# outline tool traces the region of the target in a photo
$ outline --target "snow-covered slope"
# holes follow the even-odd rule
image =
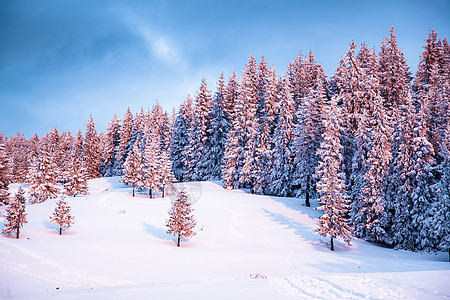
[[[228,191],[213,182],[188,183],[187,188],[196,201],[194,207],[197,220],[197,236],[182,242],[181,248],[176,247],[175,238],[166,234],[165,222],[171,198],[150,199],[143,194],[131,197],[131,189],[119,184],[119,177],[90,180],[90,196],[67,199],[76,223],[59,237],[57,228],[48,221],[56,202],[51,200],[41,204],[27,205],[28,222],[22,230],[20,240],[0,235],[0,299],[295,299],[450,299],[450,265],[446,254],[420,254],[381,248],[359,240],[354,241],[351,249],[338,239],[335,252],[330,251],[326,240],[314,234],[316,219],[321,213],[303,205],[304,200],[253,195],[240,191]],[[12,185],[11,192],[18,188]]]

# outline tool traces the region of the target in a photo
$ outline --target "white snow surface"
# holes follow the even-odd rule
[[[170,206],[170,197],[149,199],[144,191],[133,198],[130,188],[119,183],[120,177],[91,179],[89,196],[67,198],[76,222],[60,236],[56,227],[49,219],[56,205],[53,199],[40,204],[27,204],[28,223],[22,228],[20,240],[0,234],[0,299],[312,299],[450,299],[450,264],[446,253],[431,254],[400,251],[379,247],[357,239],[350,248],[338,239],[333,253],[329,249],[328,240],[314,234],[317,219],[322,212],[304,206],[304,199],[252,195],[242,190],[228,191],[215,182],[187,183],[186,187],[198,198],[194,205],[194,214],[197,220],[197,235],[187,240],[183,240],[180,248],[176,248],[176,238],[166,234],[165,222]],[[9,192],[14,193],[20,185],[12,184]],[[0,227],[6,221],[0,217]]]

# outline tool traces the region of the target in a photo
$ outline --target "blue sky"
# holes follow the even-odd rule
[[[144,1],[42,0],[38,1],[2,0],[0,5],[0,131],[7,137],[19,131],[29,137],[35,133],[42,135],[56,126],[63,131],[83,129],[91,113],[99,131],[104,131],[115,112],[121,119],[128,106],[133,112],[153,106],[156,100],[167,110],[177,107],[189,94],[194,95],[204,76],[211,90],[215,90],[216,82],[222,70],[227,78],[235,70],[239,77],[250,54],[258,58],[264,55],[267,62],[273,62],[278,74],[283,75],[290,61],[294,60],[300,50],[305,54],[311,49],[328,76],[332,75],[340,59],[349,48],[350,40],[378,49],[384,37],[389,35],[390,26],[394,24],[398,41],[413,72],[417,69],[418,59],[430,30],[435,28],[439,38],[448,38],[450,29],[450,1],[324,1]]]

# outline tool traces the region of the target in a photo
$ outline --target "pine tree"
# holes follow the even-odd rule
[[[411,79],[409,72],[409,68],[406,63],[404,56],[397,44],[397,39],[394,31],[394,27],[392,25],[390,32],[390,37],[385,39],[381,46],[378,63],[378,74],[380,91],[380,95],[383,99],[383,103],[387,114],[393,123],[398,117],[398,110],[400,106],[405,104],[405,98],[410,91],[410,87],[409,87]]]
[[[25,182],[29,167],[31,161],[30,160],[28,140],[24,136],[24,135],[18,132],[16,136],[12,136],[6,143],[5,145],[10,158],[10,170],[11,182]]]
[[[172,204],[172,206],[169,212],[169,218],[166,222],[166,226],[169,228],[167,233],[172,235],[177,236],[177,246],[180,247],[180,243],[181,239],[183,239],[194,236],[196,234],[193,230],[196,224],[193,214],[193,210],[190,203],[184,187],[185,186],[181,186],[177,192],[176,200]]]
[[[425,235],[434,239],[434,243],[432,245],[432,249],[425,249],[428,250],[447,251],[449,255],[449,262],[450,260],[450,126],[447,126],[446,137],[441,148],[445,149],[444,160],[441,166],[442,168],[441,172],[442,176],[437,188],[438,196],[437,201],[433,202],[428,213],[429,219],[425,221],[425,225],[423,230]]]
[[[407,144],[410,148],[410,165],[406,174],[406,185],[405,192],[400,199],[402,201],[399,206],[397,217],[393,226],[395,234],[397,248],[415,251],[429,250],[430,244],[433,244],[433,237],[424,234],[426,226],[427,220],[434,204],[438,202],[438,197],[436,191],[437,179],[433,169],[436,163],[434,157],[434,150],[433,145],[427,140],[426,125],[426,114],[424,109],[420,108],[415,121],[414,135],[411,144]]]
[[[0,203],[7,204],[8,204],[9,195],[8,188],[8,187],[10,183],[10,175],[9,165],[10,167],[9,160],[7,154],[5,145],[3,143],[2,139],[0,139]],[[2,137],[0,133],[0,138]]]
[[[173,128],[171,147],[170,153],[170,157],[173,163],[173,170],[175,177],[181,182],[185,180],[183,176],[185,168],[185,158],[184,154],[189,143],[189,132],[191,131],[192,121],[192,101],[189,95],[188,95],[185,101],[181,104],[174,123]]]
[[[228,132],[230,127],[228,114],[226,109],[224,100],[225,90],[224,77],[222,73],[219,79],[217,90],[213,98],[210,108],[209,116],[210,118],[210,127],[208,128],[209,146],[203,160],[205,164],[207,178],[216,179],[221,178],[221,171],[223,167],[223,159]]]
[[[67,180],[64,184],[65,190],[66,195],[75,197],[77,195],[87,195],[88,193],[87,174],[86,170],[83,166],[80,158],[74,155],[69,161],[68,167],[66,171],[67,175],[66,176]]]
[[[143,153],[143,176],[144,188],[149,189],[149,197],[152,198],[153,196],[153,192],[157,187],[161,185],[160,170],[159,162],[158,157],[161,152],[160,145],[160,136],[155,132],[155,128],[147,128],[145,136],[145,147]]]
[[[311,89],[307,97],[303,98],[297,114],[297,125],[295,129],[295,138],[294,145],[296,172],[295,177],[296,179],[294,183],[300,187],[297,196],[305,194],[305,206],[310,207],[310,196],[312,196],[315,188],[315,183],[314,174],[317,167],[319,158],[317,152],[321,142],[323,133],[322,116],[322,110],[325,103],[325,92],[322,81],[319,79],[314,88]]]
[[[447,46],[437,39],[437,33],[433,30],[426,41],[425,49],[421,56],[414,84],[414,88],[417,101],[426,111],[425,120],[425,125],[427,130],[428,140],[432,143],[438,165],[442,160],[443,149],[440,148],[445,137],[446,128],[450,118],[450,55]]]
[[[139,143],[135,143],[132,150],[128,156],[124,164],[124,171],[123,169],[124,174],[122,178],[121,182],[125,184],[133,186],[133,191],[132,195],[135,196],[135,188],[141,188],[144,186],[143,169],[143,163],[142,154],[139,148]]]
[[[325,126],[325,131],[323,134],[323,140],[317,154],[321,156],[321,160],[317,168],[317,174],[319,178],[317,185],[317,189],[320,196],[319,201],[321,206],[317,208],[325,213],[320,217],[319,222],[318,233],[325,237],[330,235],[331,241],[331,250],[334,251],[334,244],[333,239],[341,236],[350,247],[351,235],[351,229],[349,225],[348,212],[349,200],[346,194],[343,174],[341,170],[342,158],[341,151],[342,147],[340,143],[340,124],[342,116],[335,97],[333,97],[329,105],[325,107],[326,113],[324,120]]]
[[[257,92],[257,108],[255,117],[257,124],[256,132],[251,140],[253,144],[249,146],[250,161],[246,163],[245,167],[249,166],[252,171],[249,180],[251,182],[252,192],[261,193],[265,194],[270,185],[271,177],[272,159],[273,137],[275,130],[278,110],[277,87],[277,76],[272,65],[269,71],[263,56],[259,66]]]
[[[101,171],[102,176],[113,176],[118,175],[118,171],[113,168],[116,164],[118,153],[117,153],[119,145],[120,139],[119,132],[120,128],[119,121],[115,113],[113,119],[108,125],[105,140],[105,146],[104,151],[102,156]]]
[[[229,79],[224,92],[223,99],[224,104],[224,108],[227,113],[229,123],[232,124],[234,118],[235,106],[236,99],[237,99],[239,94],[238,90],[239,84],[236,78],[236,72],[233,72]]]
[[[295,112],[294,109],[294,105],[288,79],[284,78],[282,81],[282,88],[279,95],[280,112],[277,127],[274,136],[274,146],[273,153],[274,159],[272,171],[271,191],[277,195],[285,197],[293,195],[293,191],[294,159],[293,143],[294,141],[294,125],[293,121]]]
[[[171,137],[171,126],[168,114],[159,104],[160,103],[156,102],[155,106],[154,106],[150,116],[150,121],[152,125],[156,130],[159,135],[160,145],[161,150],[170,151]]]
[[[51,160],[50,154],[45,150],[42,151],[39,156],[35,158],[34,162],[28,176],[27,180],[29,184],[29,192],[31,199],[31,203],[40,203],[45,201],[49,198],[53,199],[58,197],[56,196],[59,192],[59,188],[56,187],[56,173],[54,172],[55,168],[54,164]]]
[[[59,235],[62,235],[62,229],[65,228],[70,228],[74,223],[74,218],[70,213],[71,208],[70,207],[67,203],[64,197],[65,196],[61,196],[59,200],[57,202],[57,206],[54,211],[53,216],[50,217],[50,221],[54,224],[58,225],[59,227]]]
[[[173,174],[172,169],[172,164],[170,160],[169,156],[167,152],[163,150],[160,154],[158,164],[159,168],[158,169],[159,177],[160,181],[159,181],[161,188],[162,194],[162,198],[163,196],[164,198],[165,194],[166,187],[170,187],[176,180]]]
[[[208,131],[210,127],[210,118],[209,114],[211,103],[211,97],[210,92],[207,88],[207,84],[205,79],[203,79],[199,90],[197,93],[191,129],[189,133],[189,145],[185,150],[185,169],[183,177],[187,180],[195,181],[199,180],[203,180],[208,177],[207,170],[207,164],[204,159],[206,154],[210,147],[209,135]]]
[[[256,60],[251,55],[249,61],[244,68],[243,77],[238,90],[238,97],[234,103],[234,109],[231,128],[229,132],[225,149],[224,160],[224,166],[222,171],[225,188],[249,188],[254,191],[254,186],[251,185],[252,173],[252,156],[254,151],[248,147],[255,144],[252,140],[255,136],[257,125],[256,119],[257,101],[257,85],[258,81]]]
[[[70,164],[73,158],[73,151],[75,144],[75,139],[70,132],[64,132],[61,134],[55,158],[55,162],[59,167],[57,179],[57,183],[65,184],[68,180],[67,175],[68,175],[67,171],[70,167]]]
[[[99,177],[100,157],[99,138],[95,129],[95,124],[92,117],[91,115],[86,126],[86,130],[83,148],[83,154],[84,164],[87,173],[88,179],[91,179]]]
[[[120,139],[119,144],[117,151],[117,158],[116,163],[114,169],[118,171],[118,174],[123,174],[122,169],[123,171],[123,165],[126,159],[131,148],[129,146],[132,137],[133,123],[133,115],[130,110],[130,108],[128,108],[124,116],[119,132]]]
[[[13,199],[11,199],[9,207],[6,212],[6,224],[3,229],[3,233],[10,235],[11,234],[15,234],[17,239],[19,239],[20,229],[27,222],[25,210],[25,204],[26,200],[24,196],[24,190],[20,187]]]

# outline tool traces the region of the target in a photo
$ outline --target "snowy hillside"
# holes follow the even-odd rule
[[[336,252],[331,252],[326,240],[314,234],[317,217],[322,213],[303,206],[304,200],[253,195],[238,190],[229,191],[212,182],[188,183],[186,187],[196,201],[194,205],[198,234],[191,239],[182,241],[181,248],[176,248],[176,237],[166,235],[165,223],[170,205],[169,198],[150,199],[143,193],[132,198],[131,189],[120,184],[118,177],[90,180],[90,194],[86,197],[67,198],[76,223],[60,237],[57,227],[48,221],[55,207],[55,199],[39,204],[27,205],[28,223],[22,228],[20,240],[0,235],[0,299],[262,299],[450,299],[450,265],[447,254],[424,254],[381,248],[360,240],[353,241],[353,247],[349,248],[340,240],[335,241]],[[19,185],[12,184],[10,190],[13,194]],[[2,217],[0,225],[5,225]],[[313,200],[312,206],[318,206]]]

